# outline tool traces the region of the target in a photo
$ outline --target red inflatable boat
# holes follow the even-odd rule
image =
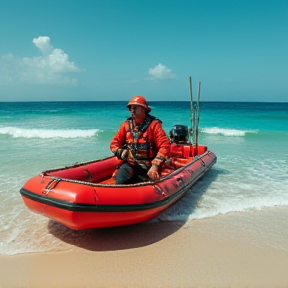
[[[29,209],[37,213],[44,215],[61,223],[73,229],[82,229],[126,225],[145,221],[156,216],[183,196],[198,179],[202,177],[216,162],[216,157],[214,153],[207,150],[206,146],[200,145],[196,147],[189,143],[183,144],[172,143],[171,148],[170,164],[162,168],[160,180],[155,182],[144,182],[135,184],[123,185],[116,184],[113,175],[115,169],[120,162],[115,156],[104,159],[78,164],[68,167],[47,171],[33,177],[26,182],[20,191],[24,202]]]

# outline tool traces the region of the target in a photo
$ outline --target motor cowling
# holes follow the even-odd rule
[[[188,141],[189,135],[188,131],[188,127],[184,125],[174,125],[172,129],[170,130],[169,134],[170,138],[173,143],[185,143]]]

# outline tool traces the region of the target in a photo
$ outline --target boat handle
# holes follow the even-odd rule
[[[47,185],[43,192],[43,194],[47,195],[53,188],[55,188],[60,181],[62,179],[56,178],[54,179],[52,179]]]
[[[180,186],[181,185],[185,184],[185,183],[182,177],[179,177],[177,178],[176,179]],[[179,183],[180,182],[182,183]]]
[[[157,185],[153,185],[154,189],[158,195],[165,196],[167,196],[165,192],[158,186]]]

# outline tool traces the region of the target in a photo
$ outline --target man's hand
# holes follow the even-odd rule
[[[154,165],[152,165],[147,174],[152,181],[155,181],[160,179],[160,177],[158,171],[158,166]]]
[[[125,161],[127,158],[128,154],[128,150],[126,149],[118,148],[116,152],[115,151],[115,155],[118,159],[123,160]]]

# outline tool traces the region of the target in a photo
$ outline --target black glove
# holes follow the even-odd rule
[[[126,149],[118,148],[115,153],[115,155],[118,159],[125,160],[123,161],[127,160],[128,154],[128,150]]]

